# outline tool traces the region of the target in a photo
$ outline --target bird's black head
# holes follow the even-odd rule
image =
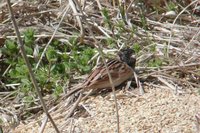
[[[134,70],[136,61],[135,57],[132,57],[134,53],[134,51],[133,50],[129,48],[125,48],[125,49],[120,50],[118,54],[119,57],[121,61],[125,62],[126,63],[131,67],[132,67]]]

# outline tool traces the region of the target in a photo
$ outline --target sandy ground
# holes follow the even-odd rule
[[[145,94],[141,96],[137,96],[129,97],[122,94],[123,91],[117,92],[118,98],[119,111],[120,119],[120,132],[125,133],[164,133],[197,133],[197,126],[195,116],[197,114],[200,112],[200,97],[197,91],[192,93],[187,93],[179,95],[175,95],[170,89],[163,89],[156,88],[152,89],[148,89]],[[89,133],[93,133],[100,132],[105,133],[116,132],[116,117],[115,106],[114,102],[110,96],[112,94],[108,94],[107,96],[103,97],[99,95],[95,97],[93,96],[81,103],[82,110],[79,114],[77,110],[77,112],[73,118],[67,119],[62,115],[67,112],[60,113],[60,117],[54,120],[62,132],[68,132],[83,133],[81,132]],[[20,124],[13,132],[15,133],[38,132],[40,125],[36,122],[32,122],[26,125]],[[45,129],[45,133],[55,132],[49,123],[48,124]]]

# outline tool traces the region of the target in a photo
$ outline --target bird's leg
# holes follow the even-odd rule
[[[132,77],[130,81],[129,79],[127,82],[124,90],[127,91],[128,91],[129,88],[131,88]]]
[[[135,71],[134,70],[134,75],[137,86],[139,88],[140,94],[141,95],[145,94],[144,93],[144,90],[142,86],[140,81],[139,80],[137,75]]]

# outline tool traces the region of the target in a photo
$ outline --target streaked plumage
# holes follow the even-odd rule
[[[128,48],[121,50],[118,54],[118,58],[116,59],[112,59],[108,61],[107,60],[107,65],[112,78],[113,83],[115,87],[121,84],[133,76],[133,72],[135,67],[136,59],[132,57],[133,52],[134,51]],[[104,65],[105,64],[102,64],[93,71],[91,73],[82,84],[77,87],[67,94],[68,95],[70,95],[75,92],[82,89],[87,90],[95,90],[107,88],[110,88],[111,86],[109,79],[109,77],[107,73],[106,68]]]

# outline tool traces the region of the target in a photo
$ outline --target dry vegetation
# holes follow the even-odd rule
[[[144,95],[140,95],[137,86],[133,84],[134,89],[122,91],[120,86],[116,93],[118,102],[120,119],[120,132],[169,132],[184,133],[200,132],[200,98],[199,96],[200,86],[200,0],[160,0],[152,2],[151,0],[141,1],[127,0],[123,1],[111,0],[63,0],[30,1],[26,1],[13,1],[12,6],[18,25],[25,43],[27,47],[28,55],[40,87],[42,90],[43,97],[58,128],[62,132],[116,132],[116,112],[114,103],[112,93],[108,92],[104,92],[100,94],[91,96],[86,100],[81,102],[72,117],[67,118],[72,102],[70,99],[60,99],[72,86],[85,77],[79,76],[89,72],[93,66],[97,65],[101,60],[97,48],[99,44],[108,56],[112,56],[118,49],[128,46],[135,50],[137,59],[136,72],[139,78],[141,84],[145,91]],[[0,128],[5,132],[43,132],[55,132],[43,111],[38,98],[27,76],[19,75],[26,70],[22,64],[19,50],[12,45],[16,43],[16,36],[13,29],[6,4],[6,0],[0,3],[0,61],[1,65],[0,70]],[[60,64],[64,62],[69,62],[72,64]],[[34,29],[34,35],[31,29],[27,31],[28,28]],[[30,40],[33,42],[29,46]],[[54,91],[50,88],[56,88]]]

